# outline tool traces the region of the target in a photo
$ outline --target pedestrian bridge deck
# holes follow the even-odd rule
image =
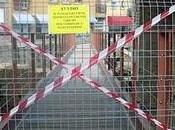
[[[127,110],[125,110],[123,106],[115,103],[115,102],[105,95],[92,88],[80,79],[72,79],[69,83],[65,85],[62,89],[51,94],[41,101],[31,106],[27,111],[23,113],[23,118],[18,125],[16,124],[15,130],[59,130],[57,129],[64,130],[123,130],[133,130],[131,123],[129,120]],[[76,45],[68,59],[68,65],[72,66],[78,65],[91,57],[93,53],[92,45],[88,44],[79,44],[81,45]],[[104,71],[100,65],[96,65],[88,70],[84,72],[85,75],[90,77],[95,80],[96,80],[107,88],[114,91],[119,91],[116,86],[113,85],[110,80],[106,75]],[[64,75],[66,72],[66,70],[55,67],[53,71],[50,72],[47,77],[39,86],[45,86],[51,82],[56,77],[60,75]]]

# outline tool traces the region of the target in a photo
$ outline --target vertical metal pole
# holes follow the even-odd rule
[[[166,36],[169,34],[165,33],[159,33],[158,51],[158,73],[157,90],[157,115],[158,115],[157,119],[161,122],[169,126],[169,117],[170,99],[171,98],[170,94],[171,86],[171,81],[173,81],[169,79],[170,77],[168,76],[172,74],[172,58],[169,54],[173,53],[172,52],[172,40],[171,40]],[[157,127],[157,130],[159,130],[161,129]]]
[[[124,84],[123,79],[124,81],[123,75],[124,77],[124,47],[122,47],[120,53],[120,76],[121,84],[122,88]],[[121,37],[124,37],[124,27],[122,27],[122,30]]]
[[[103,33],[99,32],[99,43],[100,47],[99,48],[99,53],[102,49],[102,34]]]
[[[131,77],[132,82],[132,86],[128,86],[132,88],[131,89],[132,94],[131,92],[132,102],[136,104],[137,103],[136,99],[137,99],[136,95],[137,97],[136,93],[137,89],[136,91],[137,85],[137,70],[136,72],[137,68],[137,61],[136,54],[137,56],[136,52],[138,48],[137,46],[138,42],[138,39],[137,39],[133,41],[133,52],[132,67],[132,79]],[[130,88],[129,89],[130,91]]]
[[[49,38],[49,50],[52,55],[52,35],[50,33]],[[52,62],[50,61],[49,60],[50,64],[50,70],[52,70]]]
[[[102,31],[100,36],[102,37],[100,37],[101,41],[100,43],[101,45],[101,50],[99,51],[103,50],[103,33]]]
[[[171,105],[172,89],[172,73],[173,75],[172,66],[172,61],[173,63],[172,58],[173,51],[172,53],[172,47],[174,42],[173,41],[173,33],[171,32],[168,33],[168,37],[167,52],[167,59],[166,57],[167,61],[167,73],[169,73],[165,75],[167,75],[166,86],[167,94],[166,92],[166,96],[167,102],[166,100],[167,105],[165,106],[167,106],[166,110],[167,120],[167,125],[170,126],[170,121],[171,123],[170,119],[171,111]]]
[[[102,31],[102,51],[104,48],[104,43],[105,45],[104,37],[104,33]]]
[[[116,62],[117,64],[116,59],[116,52],[114,52],[113,55],[113,75],[116,76],[116,65],[117,67]],[[114,44],[116,41],[116,33],[113,34]]]
[[[110,66],[110,56],[108,56],[108,62],[107,60],[108,64],[108,69],[109,71],[111,67]],[[110,46],[110,33],[108,33],[108,46]]]
[[[55,33],[55,57],[58,57],[58,50],[57,39],[57,35]]]
[[[13,93],[14,105],[16,105],[18,98],[15,97],[18,95],[19,90],[18,86],[19,88],[18,83],[18,74],[17,59],[17,42],[15,38],[13,37],[11,38],[12,42],[11,41],[12,45],[12,59],[13,73]]]
[[[98,51],[97,48],[97,36],[95,31],[93,34],[93,40],[95,49]]]
[[[99,42],[98,32],[96,32],[95,35],[95,42],[97,51],[99,51],[99,46],[98,42]]]
[[[165,114],[167,113],[165,113],[166,105],[165,107],[166,103],[166,97],[165,80],[165,75],[166,71],[165,69],[166,65],[165,48],[165,43],[163,42],[167,42],[165,40],[165,35],[161,33],[159,33],[158,51],[158,75],[157,92],[157,115],[158,115],[157,119],[163,123],[166,124]],[[157,126],[157,130],[161,130],[158,128]]]
[[[101,32],[101,50],[99,51],[103,50],[103,32]]]
[[[46,60],[45,56],[42,56],[42,64],[43,72],[43,76],[46,77]],[[45,51],[46,48],[45,43],[45,33],[43,33],[42,36],[42,47]]]
[[[35,82],[37,81],[35,81],[36,75],[36,71],[35,58],[35,53],[33,49],[31,49],[31,61],[32,75],[31,73],[32,81],[32,87],[35,86]],[[35,37],[33,32],[31,35],[31,42],[34,43],[35,43]]]
[[[59,55],[59,59],[61,56],[61,35],[59,35],[59,44],[58,48],[60,49],[58,51]]]
[[[62,34],[61,37],[62,35],[61,40],[61,57],[62,57],[64,53],[64,49],[65,39],[65,35]]]
[[[108,35],[106,31],[105,33],[105,43],[104,47],[106,48],[108,43],[107,39],[108,41]],[[105,64],[107,64],[107,57],[105,60]]]

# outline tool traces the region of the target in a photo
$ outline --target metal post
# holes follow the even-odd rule
[[[52,55],[52,35],[50,33],[49,38],[49,51]],[[49,60],[50,64],[50,70],[52,70],[52,62],[50,61]]]
[[[64,45],[63,47],[64,43],[63,45],[64,41],[64,35],[62,33],[61,38],[61,58],[63,56],[64,52]]]
[[[18,83],[18,74],[17,59],[17,52],[18,54],[17,49],[17,42],[15,38],[13,37],[11,38],[12,42],[11,41],[12,45],[12,59],[13,73],[13,93],[14,105],[16,105],[18,98],[15,96],[17,96],[19,92],[19,90],[18,86],[19,88]]]
[[[132,67],[132,79],[131,77],[132,83],[131,82],[132,86],[128,86],[132,88],[130,89],[129,87],[128,90],[130,90],[132,93],[131,92],[132,102],[136,104],[137,103],[136,98],[137,100],[137,93],[136,95],[137,88],[136,90],[137,86],[137,70],[136,72],[137,68],[137,63],[136,54],[137,56],[136,52],[138,48],[137,46],[138,44],[138,39],[137,39],[133,41],[133,52]]]
[[[99,53],[102,49],[102,34],[103,33],[99,32]]]
[[[169,79],[171,74],[172,74],[172,64],[171,66],[172,58],[169,54],[173,53],[172,52],[172,40],[168,39],[171,37],[168,37],[168,33],[159,33],[158,52],[158,73],[157,90],[157,119],[161,122],[169,126],[169,117],[168,117],[170,109],[167,108],[170,108],[170,102],[171,94],[170,90],[172,89],[171,86],[171,80]],[[157,127],[157,130],[159,130],[161,129]]]
[[[123,79],[124,81],[123,75],[124,77],[124,47],[122,47],[120,53],[120,78],[122,88],[124,84]],[[122,27],[122,30],[121,37],[124,37],[124,27]]]
[[[57,39],[57,35],[55,33],[55,57],[58,57],[58,52],[57,54],[58,50]]]
[[[36,75],[36,71],[35,58],[35,53],[33,49],[31,49],[31,63],[32,73],[31,71],[32,75],[31,73],[32,81],[32,87],[36,85],[35,84],[36,80],[35,82]],[[34,34],[33,32],[31,35],[31,42],[34,43],[35,43],[35,39]]]
[[[113,55],[113,75],[116,76],[116,65],[117,67],[116,62],[117,64],[116,59],[116,52],[114,52]],[[114,33],[113,36],[114,42],[116,42],[116,33]]]
[[[60,52],[61,50],[61,35],[58,35],[58,53],[57,51],[58,55],[59,59],[61,56]]]
[[[111,67],[110,66],[110,56],[108,56],[108,62],[107,60],[108,65],[108,69],[109,71]],[[108,46],[110,46],[110,33],[108,33]]]
[[[171,107],[171,103],[172,91],[172,73],[173,75],[172,68],[172,61],[173,63],[172,58],[172,52],[173,54],[172,49],[172,44],[174,43],[173,40],[173,35],[172,37],[173,33],[171,32],[168,33],[168,37],[167,52],[167,59],[166,57],[167,63],[167,72],[166,76],[167,74],[166,79],[166,115],[171,115],[171,109],[170,111]],[[170,126],[170,116],[167,116],[167,125]]]
[[[46,60],[45,56],[42,56],[42,64],[43,72],[43,76],[46,77]],[[45,43],[45,34],[43,32],[42,37],[42,47],[45,51],[46,48]]]
[[[60,33],[59,38],[59,57],[62,57],[61,52],[62,54],[62,35]]]
[[[101,32],[101,44],[100,42],[101,46],[101,50],[99,51],[103,50],[103,32]]]
[[[105,43],[104,47],[106,48],[108,43],[108,40],[107,42],[108,38],[108,34],[106,32],[105,34]],[[107,64],[107,57],[105,60],[105,64]]]
[[[103,32],[101,32],[101,50],[99,51],[103,50]]]

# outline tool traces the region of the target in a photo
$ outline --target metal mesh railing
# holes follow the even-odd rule
[[[10,118],[7,124],[1,129],[10,130],[14,129],[19,130],[44,130],[55,129],[68,130],[79,129],[83,130],[90,129],[95,130],[99,129],[112,130],[116,129],[120,130],[125,129],[129,130],[136,129],[150,130],[155,129],[157,130],[162,129],[174,128],[174,93],[173,95],[174,82],[174,15],[166,16],[174,11],[174,6],[169,9],[175,3],[172,1],[153,1],[149,0],[141,1],[133,1],[129,0],[119,1],[75,1],[63,1],[64,4],[88,4],[90,9],[90,24],[91,30],[89,34],[75,34],[53,35],[47,33],[47,13],[46,9],[49,3],[45,0],[37,1],[21,1],[10,2],[12,1],[2,2],[2,9],[8,12],[2,16],[6,18],[0,21],[10,25],[12,29],[24,37],[18,36],[7,29],[5,34],[3,28],[0,37],[2,45],[0,48],[1,62],[0,80],[2,80],[0,88],[1,104],[1,120],[6,121]],[[67,69],[82,64],[83,68],[84,63],[89,64],[90,67],[95,64],[92,68],[82,74],[90,77],[89,85],[81,81],[84,80],[88,83],[87,79],[79,79],[75,75],[80,72],[79,68],[71,70],[71,81],[67,84],[59,91],[54,90],[56,87],[55,83],[62,81],[66,82],[68,81],[62,80],[70,77],[65,69],[67,66],[65,63],[69,63]],[[142,29],[140,28],[130,34],[129,32],[151,18],[151,22],[145,23]],[[118,45],[112,44],[115,42],[123,46],[117,51],[110,50],[112,47],[118,50]],[[101,55],[107,57],[101,64],[96,65],[102,59]],[[60,64],[65,68],[55,67],[52,62]],[[42,48],[32,47],[28,40]],[[29,98],[36,91],[35,100]],[[31,106],[26,107],[29,101],[35,103]],[[103,94],[90,88],[90,86],[104,93]],[[18,104],[19,111],[12,109]],[[108,47],[107,52],[100,51]],[[47,56],[50,52],[55,57]],[[147,30],[142,35],[138,37],[141,32]],[[155,26],[153,22],[158,22],[162,21]],[[160,17],[152,18],[160,13]],[[57,79],[57,77],[61,77],[63,74],[63,79]],[[126,41],[118,40],[123,37]],[[52,87],[53,94],[48,95],[51,91]],[[15,113],[13,117],[9,115],[14,112]],[[97,51],[102,53],[94,55]],[[125,41],[130,43],[125,46]],[[17,16],[27,17],[25,19]],[[161,12],[167,10],[168,12],[163,13]],[[39,50],[39,54],[35,53]],[[51,59],[57,57],[59,59]],[[114,101],[107,97],[111,97]],[[1,28],[5,27],[2,24]],[[27,43],[27,46],[22,43]],[[89,58],[91,59],[86,63]]]

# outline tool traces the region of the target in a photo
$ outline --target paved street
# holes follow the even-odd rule
[[[101,93],[91,88],[81,80],[77,80],[72,79],[61,91],[55,92],[48,96],[43,100],[32,106],[27,112],[24,118],[16,128],[16,130],[133,130],[128,120],[125,110],[120,104],[117,104],[108,97]],[[73,52],[70,56],[68,60],[68,64],[72,66],[78,65],[89,58],[93,54],[90,44],[81,44],[76,46]],[[98,81],[103,85],[110,89],[110,90],[114,90],[115,86],[111,85],[100,66],[95,65],[92,69],[87,70],[84,74]],[[56,67],[53,72],[48,77],[45,84],[47,84],[52,81],[50,79],[61,74],[63,76],[66,72],[64,69],[60,73]],[[52,74],[52,78],[50,76]]]

